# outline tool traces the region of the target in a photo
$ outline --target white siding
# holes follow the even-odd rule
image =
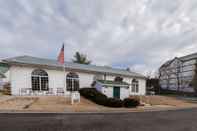
[[[29,76],[30,76],[32,70],[29,68],[19,67],[13,66],[15,67],[11,67],[10,70],[10,75],[11,87],[11,91],[12,95],[19,95],[20,92],[19,91],[20,88],[31,88],[31,86],[29,84],[31,80]]]
[[[22,88],[31,88],[31,74],[34,69],[38,69],[35,67],[36,68],[31,67],[13,66],[10,69],[10,74],[9,78],[11,83],[11,90],[13,95],[19,95],[19,90]],[[54,93],[55,93],[57,88],[63,88],[66,83],[66,76],[69,72],[70,71],[66,71],[64,74],[62,70],[55,70],[43,69],[48,73],[49,81],[49,88],[53,88]],[[74,72],[77,73],[79,77],[80,87],[81,88],[87,87],[91,87],[94,77],[96,74],[85,73],[81,72]],[[135,94],[136,95],[145,95],[145,89],[146,91],[145,84],[145,80],[143,79],[138,79],[139,81],[139,93]],[[131,86],[128,88],[122,88],[121,86],[120,92],[120,96],[121,98],[125,98],[132,94],[131,91]],[[113,89],[112,87],[108,87],[108,88],[103,87],[102,90],[103,88],[102,92],[109,97],[113,97]],[[133,78],[131,77],[123,77],[125,82],[131,84],[131,82]],[[106,78],[108,80],[114,80],[114,79],[116,76],[111,75],[107,75]]]
[[[120,99],[122,99],[122,100],[129,97],[130,93],[129,92],[129,88],[121,87],[120,90]]]
[[[49,81],[49,88],[53,88],[54,93],[56,94],[57,87],[58,88],[66,88],[63,86],[66,86],[66,79],[65,75],[67,75],[62,72],[64,71],[58,70],[60,71],[56,70],[44,70],[48,73]]]
[[[31,74],[34,69],[38,69],[37,68],[23,67],[16,66],[12,66],[10,69],[10,73],[11,77],[10,76],[11,82],[11,91],[13,95],[19,95],[19,90],[22,88],[31,88]],[[64,75],[62,71],[55,70],[51,70],[43,69],[48,73],[49,81],[49,88],[53,88],[54,92],[56,91],[56,88],[63,88],[64,86],[64,81],[63,83],[64,77]]]
[[[139,92],[137,93],[132,93],[131,90],[131,83],[134,78],[132,77],[123,77],[123,81],[128,83],[129,85],[130,83],[129,90],[128,88],[129,95],[145,95],[146,93],[146,80],[145,79],[135,78],[136,79],[139,81]],[[106,80],[114,80],[116,76],[111,75],[107,75],[106,78]],[[125,92],[123,89],[122,93],[126,95],[128,95],[123,92]]]
[[[137,79],[139,80],[139,93],[136,95],[145,95],[146,93],[146,80],[141,79]]]
[[[31,74],[34,69],[37,69],[35,68],[26,67],[12,66],[10,69],[11,76],[11,80],[12,94],[15,95],[19,95],[19,92],[20,88],[31,88]],[[62,70],[53,70],[43,69],[48,73],[49,79],[49,88],[53,88],[54,92],[55,92],[57,88],[63,88],[64,86],[64,82],[66,82],[66,75],[70,72],[66,71],[65,75]],[[92,85],[94,75],[92,74],[75,72],[78,74],[80,82],[80,88],[87,87],[91,87],[91,83]]]
[[[94,75],[95,74],[82,73],[78,73],[80,81],[80,88],[89,87],[91,87],[92,81],[93,83]]]
[[[103,92],[107,97],[112,98],[113,98],[113,87],[103,87]]]

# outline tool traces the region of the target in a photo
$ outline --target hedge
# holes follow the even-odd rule
[[[124,107],[130,108],[139,106],[140,104],[140,100],[136,98],[125,98],[123,102]]]
[[[90,100],[99,105],[101,105],[109,107],[122,107],[122,100],[113,98],[107,98],[107,96],[98,91],[94,88],[83,88],[79,90],[80,94],[86,98]]]
[[[102,105],[108,107],[114,107],[116,108],[125,107],[129,108],[138,106],[140,102],[139,101],[139,100],[132,98],[128,98],[123,101],[120,99],[113,98],[109,98],[105,95],[98,91],[94,88],[83,88],[79,90],[80,94],[84,97],[99,105]]]

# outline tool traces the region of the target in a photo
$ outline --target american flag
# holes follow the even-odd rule
[[[63,44],[60,52],[58,58],[58,62],[63,65],[64,63],[64,44]]]

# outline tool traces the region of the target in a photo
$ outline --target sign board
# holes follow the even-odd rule
[[[75,100],[78,104],[80,101],[80,93],[77,91],[73,92],[71,92],[71,104],[74,104]]]

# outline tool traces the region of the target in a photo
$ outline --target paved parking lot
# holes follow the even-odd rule
[[[186,110],[170,111],[149,112],[129,113],[103,113],[97,114],[99,113],[90,114],[92,113],[62,114],[57,114],[53,113],[51,114],[47,113],[43,114],[39,113],[35,114],[31,113],[9,114],[0,114],[0,130],[3,131],[54,131],[58,130],[63,131],[103,131],[197,131],[197,109],[184,109]]]

